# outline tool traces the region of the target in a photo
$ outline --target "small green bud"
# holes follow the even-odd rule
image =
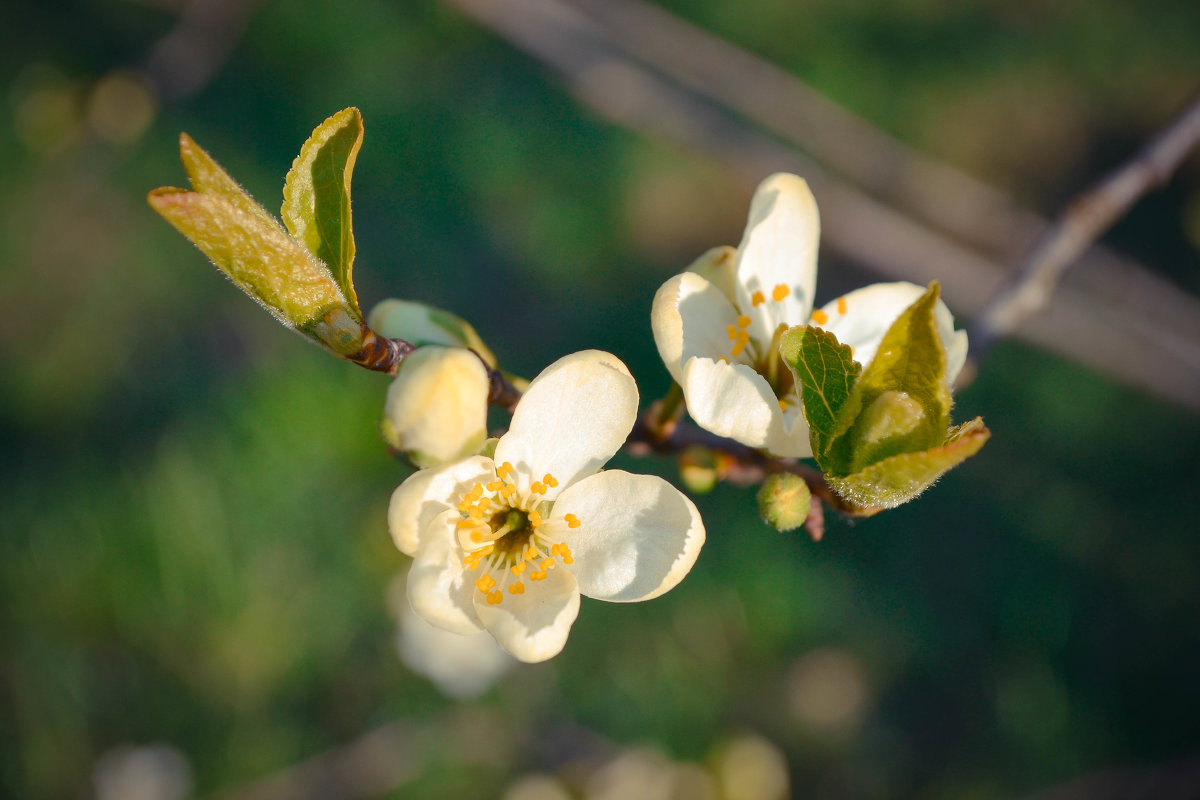
[[[686,449],[680,456],[678,462],[680,480],[688,490],[694,494],[706,494],[714,488],[718,479],[718,466],[715,454],[708,448],[697,444]]]
[[[803,525],[809,514],[811,503],[811,492],[806,482],[801,477],[788,473],[776,473],[767,477],[757,495],[760,512],[764,521],[780,531],[787,532]]]

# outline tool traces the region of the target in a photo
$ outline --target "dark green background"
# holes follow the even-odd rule
[[[456,13],[433,2],[264,2],[216,76],[195,95],[165,106],[137,141],[118,145],[87,138],[76,115],[97,78],[140,59],[174,21],[171,3],[98,1],[10,7],[0,50],[0,175],[0,790],[4,797],[80,797],[97,756],[122,743],[168,742],[188,756],[201,795],[252,781],[394,719],[441,724],[453,705],[396,660],[383,590],[404,562],[386,535],[386,499],[405,473],[383,450],[375,428],[387,380],[338,362],[274,325],[144,204],[147,189],[184,182],[176,135],[186,129],[273,211],[291,158],[315,124],[347,104],[361,107],[367,130],[354,185],[358,293],[365,306],[392,295],[432,302],[470,319],[509,370],[531,376],[561,354],[595,346],[625,358],[648,400],[667,389],[647,318],[654,289],[710,245],[738,242],[751,189],[698,156],[614,127],[575,102],[543,68]],[[550,664],[518,670],[476,704],[506,746],[502,761],[473,765],[470,746],[448,744],[397,797],[486,797],[522,771],[558,769],[566,760],[563,731],[587,730],[614,744],[649,744],[679,759],[700,759],[732,732],[755,730],[786,751],[796,796],[988,798],[1022,794],[1108,767],[1169,764],[1200,749],[1200,545],[1195,526],[1200,427],[1195,416],[1024,346],[1002,344],[956,405],[959,418],[982,414],[995,435],[982,453],[912,505],[853,525],[835,518],[823,543],[773,532],[757,520],[751,490],[723,487],[699,501],[710,537],[696,570],[676,591],[653,603],[619,607],[586,600],[565,652]],[[1200,74],[1200,8],[1194,2],[941,0],[877,3],[671,0],[672,10],[776,62],[912,145],[985,178],[1049,214],[1188,102]],[[1175,181],[1120,224],[1108,239],[1194,293],[1200,285],[1200,169],[1193,158]],[[787,683],[796,660],[817,646],[833,646],[860,662],[870,697],[862,723],[843,736],[816,735],[786,711]],[[20,114],[34,91],[50,91],[66,110],[37,137],[21,134]],[[825,257],[817,293],[872,281]],[[671,476],[669,462],[621,462]]]

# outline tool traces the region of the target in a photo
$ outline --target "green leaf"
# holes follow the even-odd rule
[[[782,334],[779,347],[780,357],[789,368],[800,387],[804,414],[810,429],[810,440],[815,457],[820,465],[825,468],[825,455],[836,434],[840,412],[851,393],[861,370],[860,365],[853,360],[851,348],[840,343],[833,334],[813,326],[796,326]]]
[[[901,453],[921,451],[940,446],[945,442],[950,422],[951,395],[945,379],[946,363],[944,348],[934,316],[940,287],[935,280],[921,297],[901,314],[884,336],[875,356],[841,406],[822,467],[841,475],[858,472],[873,462]]]
[[[362,346],[363,326],[349,318],[349,305],[326,267],[284,231],[269,215],[264,218],[218,194],[203,194],[166,187],[150,192],[147,200],[155,210],[191,241],[240,288],[262,305],[284,324],[297,330],[339,354],[352,354]]]
[[[353,284],[352,273],[355,251],[351,212],[351,178],[363,137],[363,125],[359,109],[351,107],[332,115],[313,131],[287,174],[281,216],[291,234],[329,267],[335,280],[342,291],[356,320],[363,321]]]
[[[221,166],[186,133],[180,133],[180,153],[182,161],[191,183],[196,192],[220,197],[235,208],[272,226],[279,227],[278,221],[236,182]]]
[[[826,480],[839,495],[859,505],[868,506],[895,507],[914,498],[931,485],[945,472],[979,451],[991,435],[980,417],[951,430],[945,444],[924,451],[903,453],[886,458],[848,476],[842,477],[827,475]]]

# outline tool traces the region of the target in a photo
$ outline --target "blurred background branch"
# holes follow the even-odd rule
[[[822,210],[822,245],[886,278],[924,283],[939,278],[950,307],[969,318],[980,315],[1011,272],[1004,261],[1048,224],[981,183],[910,150],[776,68],[637,0],[574,3],[556,0],[446,0],[561,74],[574,94],[614,122],[709,154],[751,185],[763,175],[784,169],[807,178]],[[1200,409],[1200,302],[1137,264],[1096,247],[1080,279],[1067,281],[1051,300],[1050,313],[1016,329],[1014,335],[1188,407]],[[959,241],[913,217],[912,208],[964,239]],[[761,133],[730,114],[734,110],[787,142]],[[841,170],[869,188],[869,193],[832,174]],[[905,207],[895,210],[870,195],[876,193]]]

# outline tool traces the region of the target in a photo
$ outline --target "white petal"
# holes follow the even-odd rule
[[[480,455],[441,468],[421,470],[410,476],[394,492],[389,503],[388,516],[389,531],[398,549],[407,555],[414,557],[419,548],[423,532],[433,519],[460,502],[463,494],[471,489],[476,482],[486,482],[495,479],[494,467],[491,460]]]
[[[752,447],[761,447],[767,444],[772,425],[782,426],[782,413],[777,400],[765,378],[746,365],[725,363],[708,358],[693,358],[685,364],[682,386],[689,414],[703,428],[718,435],[730,438]]]
[[[561,652],[579,610],[580,596],[575,579],[571,573],[556,566],[548,570],[546,579],[539,581],[525,580],[525,594],[514,595],[504,590],[502,602],[495,605],[489,604],[479,592],[474,599],[476,613],[484,627],[504,649],[520,660],[531,663],[547,660]]]
[[[780,417],[774,419],[764,448],[777,456],[792,458],[805,458],[813,456],[809,435],[809,427],[804,417],[799,402],[789,404]]]
[[[657,292],[653,302],[651,325],[660,356],[676,382],[682,383],[683,365],[693,356],[712,358],[723,356],[730,357],[733,342],[729,339],[727,326],[737,324],[737,311],[720,289],[705,278],[693,272],[684,272],[668,280]]]
[[[547,472],[559,480],[558,488],[550,487],[545,496],[550,500],[572,482],[597,471],[622,446],[636,419],[638,408],[638,393],[636,383],[623,363],[612,354],[593,350],[566,355],[548,367],[531,383],[514,412],[509,430],[498,442],[494,457],[496,464],[510,462],[516,469],[515,478],[519,491],[526,492],[533,481],[540,481]]]
[[[553,513],[555,519],[573,513],[582,523],[577,529],[565,529],[564,540],[571,549],[574,563],[567,568],[574,572],[584,595],[598,599],[623,602],[645,600],[661,595],[679,583],[695,563],[705,539],[705,529],[695,505],[676,488],[658,476],[636,475],[618,470],[608,470],[584,479],[564,492],[554,506]]]
[[[855,348],[854,359],[865,366],[872,360],[883,337],[892,324],[903,312],[925,293],[926,288],[907,282],[876,283],[854,291],[825,305],[822,310],[829,320],[821,326],[835,335],[840,342]],[[966,359],[968,343],[966,331],[955,331],[953,316],[940,297],[933,312],[945,350],[947,367],[947,383],[952,386]],[[842,306],[846,309],[844,314],[839,311]]]
[[[422,534],[420,547],[410,569],[407,588],[409,601],[415,611],[432,624],[458,634],[473,634],[482,627],[472,601],[472,595],[476,591],[471,574],[466,572],[456,541],[456,523],[460,517],[456,510],[449,510],[432,520]]]
[[[392,446],[409,453],[412,461],[420,466],[435,466],[465,457],[479,450],[486,437],[488,393],[490,388],[488,372],[477,356],[462,347],[424,346],[414,351],[402,361],[395,379],[388,389],[385,403],[384,434]]]
[[[817,249],[820,225],[816,203],[805,181],[794,175],[779,173],[769,177],[760,184],[753,199],[745,232],[740,246],[736,270],[738,285],[738,307],[753,320],[749,333],[755,341],[769,342],[779,324],[796,325],[806,323],[813,304],[817,265]],[[773,301],[773,292],[781,284],[789,291],[782,301]],[[766,301],[754,305],[752,301],[755,292],[761,292]]]
[[[430,624],[412,609],[403,586],[398,597],[393,600],[389,589],[389,599],[393,604],[398,623],[396,646],[401,659],[410,669],[432,681],[444,694],[459,699],[476,697],[485,691],[504,673],[517,663],[500,648],[492,637],[482,630],[470,635],[457,634]]]
[[[734,305],[737,301],[737,279],[736,275],[737,249],[727,246],[718,246],[708,250],[689,266],[685,271],[697,274],[709,281]]]

